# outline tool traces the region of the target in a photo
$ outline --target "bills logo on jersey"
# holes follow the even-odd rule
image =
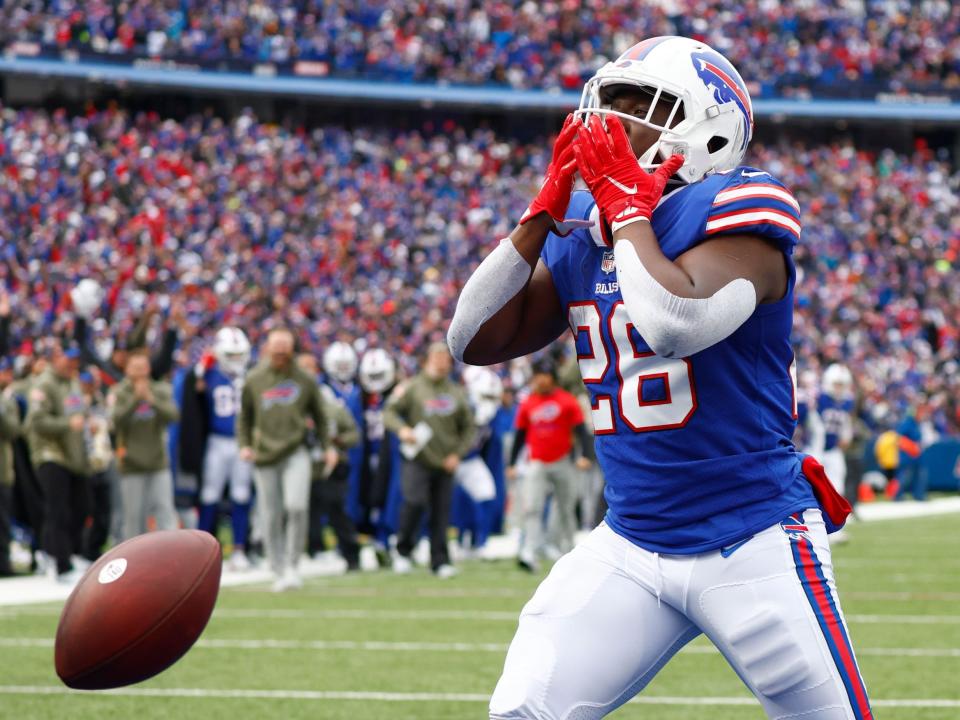
[[[292,380],[288,380],[280,383],[262,393],[262,406],[264,410],[277,406],[291,405],[295,403],[300,395],[300,388],[298,384]]]
[[[134,412],[134,418],[143,421],[153,419],[155,415],[155,411],[152,405],[147,402],[140,402],[137,406]]]
[[[74,394],[70,394],[65,399],[63,405],[63,412],[66,415],[82,412],[85,408],[86,403],[82,395]]]
[[[746,88],[739,79],[735,70],[725,58],[712,51],[693,52],[691,57],[697,74],[708,89],[712,89],[714,97],[718,103],[725,104],[731,102],[735,103],[741,110],[745,125],[741,148],[745,148],[750,137],[753,120],[751,103]]]
[[[561,407],[558,403],[548,402],[540,405],[530,412],[530,419],[532,423],[551,423],[557,420],[560,416],[562,411]]]
[[[608,274],[612,272],[616,269],[615,259],[613,251],[605,251],[603,254],[600,267],[602,272]]]
[[[781,527],[786,534],[791,537],[799,537],[804,533],[808,532],[809,529],[802,517],[798,514],[793,514],[780,523]]]
[[[451,396],[446,394],[442,394],[425,401],[424,406],[425,412],[428,416],[435,415],[445,416],[453,413],[456,407],[456,400]]]

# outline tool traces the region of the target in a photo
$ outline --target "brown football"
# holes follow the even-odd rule
[[[200,636],[212,613],[219,589],[222,556],[219,542],[209,533],[192,530],[173,530],[148,533],[131,539],[113,548],[90,567],[69,596],[60,617],[55,644],[55,665],[57,674],[67,686],[79,689],[105,689],[137,683],[161,672],[182,657]]]

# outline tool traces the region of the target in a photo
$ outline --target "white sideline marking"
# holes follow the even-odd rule
[[[244,639],[203,639],[197,642],[196,647],[210,649],[243,649],[247,650],[280,649],[307,650],[338,650],[416,652],[432,651],[449,652],[481,652],[504,653],[509,646],[505,643],[371,641],[316,641],[269,639],[252,640]],[[960,648],[858,648],[854,649],[859,656],[922,657],[948,658],[960,656]],[[54,646],[53,638],[0,638],[0,648],[34,647],[49,648]],[[712,645],[692,645],[682,649],[680,654],[719,654],[718,650]]]
[[[487,703],[490,695],[477,693],[400,693],[361,691],[262,690],[186,688],[124,688],[102,691],[81,691],[59,686],[0,686],[0,694],[41,695],[107,695],[141,697],[171,697],[237,699],[342,700],[356,700],[390,702],[450,702]],[[630,704],[689,706],[757,706],[757,701],[751,697],[698,697],[640,696],[632,699]],[[876,707],[944,708],[960,708],[960,700],[952,699],[880,699],[872,700],[871,704]]]
[[[417,621],[430,620],[518,622],[520,611],[461,611],[433,610],[411,611],[367,610],[333,609],[329,610],[306,610],[255,608],[244,609],[228,608],[214,610],[213,619],[344,619],[367,620],[396,620]],[[846,621],[853,623],[876,624],[960,624],[960,615],[863,614],[846,614]],[[21,607],[0,608],[0,619],[25,615],[60,615],[62,608],[57,607]]]

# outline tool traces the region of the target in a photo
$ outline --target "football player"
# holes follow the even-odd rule
[[[374,348],[366,351],[360,363],[358,378],[362,393],[362,399],[360,491],[359,496],[362,517],[359,523],[361,530],[374,536],[378,560],[383,567],[389,565],[389,537],[396,532],[399,509],[402,499],[399,486],[399,451],[396,437],[385,430],[383,419],[384,406],[397,381],[395,362],[385,349]]]
[[[200,406],[205,419],[206,441],[203,460],[198,528],[215,534],[218,509],[225,487],[229,485],[233,539],[233,552],[229,560],[231,568],[240,571],[249,569],[250,564],[245,551],[249,526],[252,482],[252,466],[240,458],[235,433],[235,424],[243,381],[250,358],[251,346],[244,332],[236,327],[223,327],[215,335],[212,353],[205,355],[194,369],[196,393],[203,397]]]
[[[329,346],[323,354],[322,363],[324,374],[323,381],[344,404],[353,416],[356,423],[361,426],[363,419],[362,391],[357,382],[358,364],[358,354],[348,342],[336,341]],[[360,501],[361,481],[362,447],[357,446],[348,450],[347,457],[351,468],[347,485],[346,510],[355,523],[360,523],[363,515]]]
[[[584,542],[560,560],[523,610],[490,706],[490,718],[602,718],[640,691],[678,650],[702,632],[715,644],[771,717],[866,718],[872,714],[837,597],[826,530],[844,522],[850,506],[837,496],[818,463],[801,455],[791,443],[796,414],[790,337],[796,274],[792,256],[801,228],[799,205],[788,189],[768,172],[741,164],[754,128],[747,85],[723,55],[693,38],[659,37],[643,41],[600,69],[584,88],[580,107],[561,130],[541,189],[512,233],[490,253],[464,286],[447,338],[455,356],[471,364],[491,364],[538,350],[570,327],[576,338],[581,374],[590,392],[598,458],[606,478],[607,518]],[[590,191],[571,194],[576,171]]]

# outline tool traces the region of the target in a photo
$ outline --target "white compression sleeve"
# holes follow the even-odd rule
[[[662,357],[687,357],[707,348],[728,337],[751,316],[757,306],[757,294],[753,283],[743,277],[733,280],[707,299],[682,298],[671,293],[652,277],[640,260],[630,240],[621,239],[616,242],[614,252],[619,286],[629,318],[653,352]]]
[[[448,346],[456,359],[462,361],[467,347],[481,327],[523,289],[532,273],[531,267],[516,249],[510,238],[505,238],[484,260],[468,280],[461,293],[447,335]]]

